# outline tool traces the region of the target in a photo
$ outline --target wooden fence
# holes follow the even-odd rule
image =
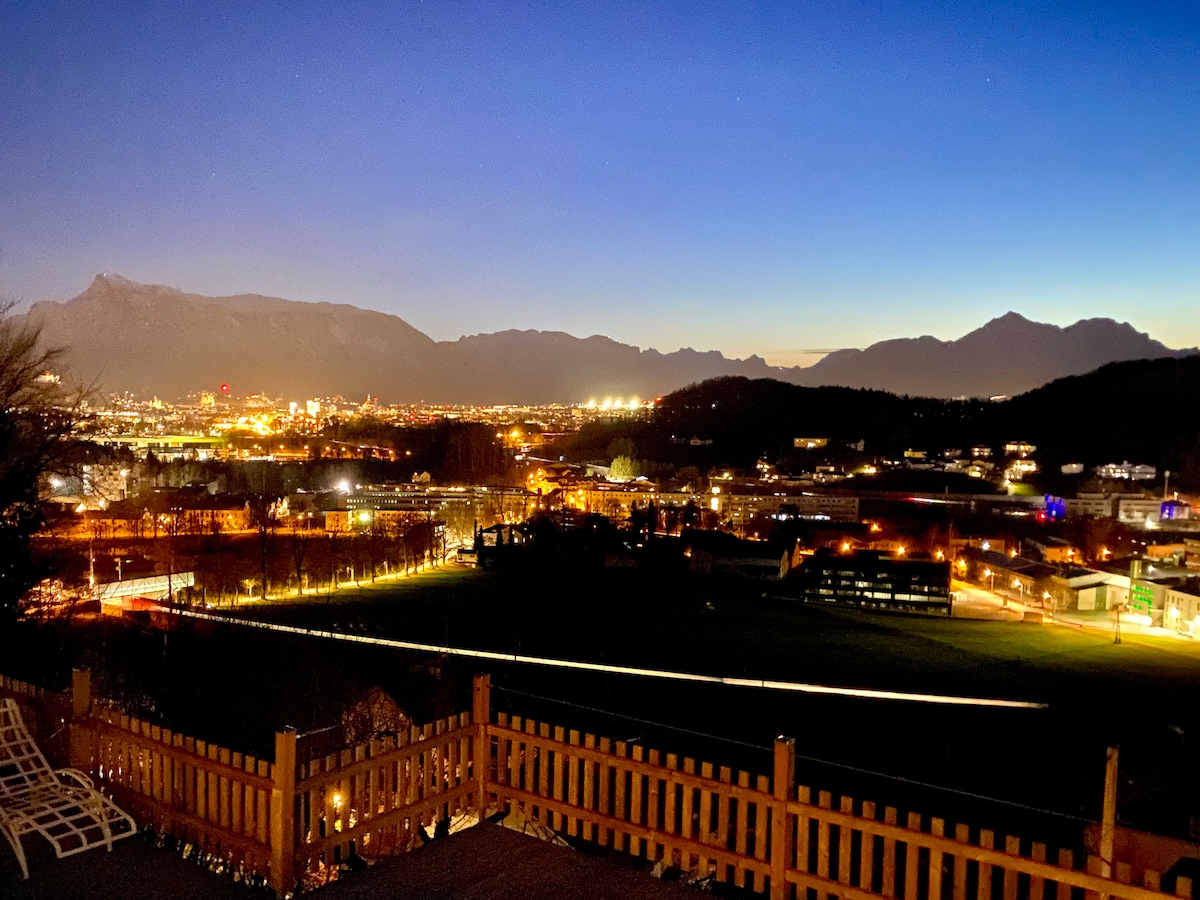
[[[0,674],[0,695],[14,698],[25,722],[43,750],[55,758],[64,760],[68,758],[69,725],[72,720],[71,695],[57,692]]]
[[[89,673],[76,670],[70,693],[60,694],[7,678],[0,680],[0,693],[17,697],[30,723],[46,718],[39,710],[62,716],[65,751],[51,755],[89,773],[133,813],[138,822],[191,844],[204,854],[214,854],[245,875],[263,876],[280,896],[299,884],[325,880],[332,868],[354,856],[373,858],[405,851],[418,841],[417,830],[465,812],[481,813],[485,790],[473,762],[483,745],[476,721],[486,721],[487,682],[476,692],[478,719],[466,712],[409,731],[405,734],[312,759],[298,760],[295,729],[276,732],[274,760],[261,759],[180,734],[93,703]],[[33,729],[40,741],[52,732],[49,727]]]
[[[101,710],[81,729],[80,749],[72,762],[96,775],[98,782],[109,787],[142,825],[151,825],[199,848],[202,853],[215,853],[245,873],[267,876],[271,870],[275,823],[279,816],[279,796],[273,763],[223,748],[108,710]]]
[[[1049,860],[1047,846],[909,812],[901,823],[897,809],[830,794],[795,785],[794,742],[777,739],[771,775],[749,773],[502,713],[491,719],[487,675],[475,678],[473,709],[397,736],[313,759],[297,760],[295,731],[277,732],[274,761],[256,759],[92,705],[88,675],[77,671],[70,695],[58,695],[2,678],[0,691],[72,713],[69,753],[73,764],[91,772],[146,824],[152,824],[267,879],[280,895],[354,857],[375,858],[402,852],[421,840],[417,830],[462,814],[507,810],[563,834],[780,898],[879,900],[1163,900],[1161,874],[1060,850]],[[1176,896],[1191,897],[1191,882],[1180,876],[1173,885]]]
[[[298,872],[323,871],[356,855],[374,857],[402,852],[419,841],[416,828],[431,825],[477,806],[478,784],[471,779],[472,747],[477,730],[466,713],[416,728],[398,738],[372,742],[317,759],[297,768],[295,824],[296,866]]]
[[[1111,866],[1092,854],[1078,861],[1070,850],[1060,849],[1053,861],[1047,859],[1047,846],[1007,835],[998,843],[995,833],[909,812],[902,824],[897,809],[842,796],[835,807],[831,794],[796,785],[794,740],[776,739],[772,776],[756,775],[659,751],[502,714],[487,728],[490,754],[488,785],[492,800],[569,837],[576,837],[778,898],[833,897],[851,900],[1065,900],[1106,898],[1161,899],[1162,874],[1119,862]],[[1179,876],[1174,886],[1176,896],[1192,897],[1191,880]]]

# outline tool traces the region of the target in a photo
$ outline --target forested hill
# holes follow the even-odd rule
[[[979,443],[1000,450],[1005,442],[1019,440],[1036,444],[1038,461],[1047,470],[1075,461],[1090,466],[1127,460],[1172,470],[1174,484],[1200,485],[1200,356],[1112,363],[1086,375],[1064,378],[1006,401],[951,401],[905,397],[878,391],[827,387],[805,388],[770,379],[716,378],[665,395],[651,422],[638,429],[639,445],[647,456],[683,464],[749,467],[762,455],[774,460],[790,455],[796,437],[830,438],[838,442],[861,442],[870,456],[899,456],[907,449],[925,449],[932,458],[949,448],[966,450]]]
[[[1200,356],[1112,363],[1086,375],[1062,378],[995,406],[1003,424],[1012,434],[1020,428],[1039,446],[1039,457],[1058,462],[1078,461],[1089,465],[1122,460],[1152,464],[1172,472],[1172,485],[1200,487]]]
[[[654,418],[655,430],[670,443],[692,445],[692,438],[712,449],[714,459],[726,464],[752,463],[758,455],[776,456],[787,452],[799,437],[819,437],[854,443],[863,441],[866,449],[889,453],[932,442],[939,446],[965,430],[975,434],[989,404],[983,401],[944,401],[928,398],[908,398],[881,391],[832,387],[800,387],[773,380],[730,377],[710,380],[665,396]]]

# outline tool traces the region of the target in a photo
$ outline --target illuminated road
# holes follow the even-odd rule
[[[953,617],[959,618],[983,619],[1001,621],[1015,621],[1020,619],[1026,607],[1014,600],[964,582],[954,581],[951,589],[957,595],[953,607]]]

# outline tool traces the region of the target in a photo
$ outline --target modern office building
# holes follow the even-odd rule
[[[950,562],[923,559],[915,559],[874,551],[861,550],[851,554],[841,554],[826,550],[818,550],[788,575],[788,580],[805,602],[950,613]]]

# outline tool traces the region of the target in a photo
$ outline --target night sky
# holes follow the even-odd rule
[[[0,295],[25,302],[74,296],[100,271],[210,294],[255,292],[301,300],[345,302],[394,313],[438,339],[508,328],[556,329],[671,350],[685,345],[788,364],[813,362],[811,351],[926,333],[952,339],[1009,310],[1064,325],[1090,315],[1126,320],[1172,346],[1200,346],[1200,8],[1193,3],[561,3],[47,3],[0,0]]]

